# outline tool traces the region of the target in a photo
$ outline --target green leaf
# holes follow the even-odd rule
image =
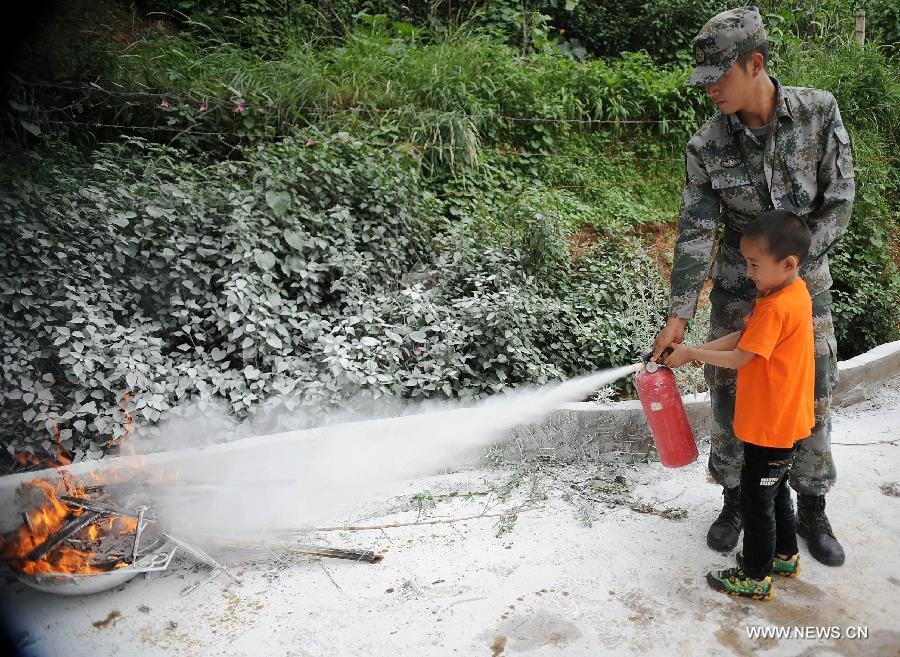
[[[40,136],[41,132],[40,128],[36,125],[30,122],[20,119],[20,123],[23,128],[30,133],[35,136]]]
[[[255,261],[259,267],[265,271],[272,269],[275,265],[277,261],[275,255],[269,251],[256,251],[254,254]]]
[[[291,196],[288,192],[284,191],[277,192],[270,190],[265,193],[265,199],[267,204],[273,211],[276,216],[282,216],[287,210],[291,203]]]
[[[299,251],[303,248],[305,242],[301,233],[288,229],[284,230],[284,238],[288,245]]]
[[[150,217],[157,218],[161,217],[165,215],[167,211],[164,209],[154,205],[150,205],[145,208],[145,210]]]

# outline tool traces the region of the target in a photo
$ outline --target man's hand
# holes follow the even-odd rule
[[[651,360],[657,363],[662,352],[668,347],[675,344],[679,344],[683,342],[687,320],[675,317],[670,317],[665,326],[655,339],[653,346],[653,354]]]
[[[692,348],[686,344],[676,343],[671,345],[672,351],[663,360],[664,365],[672,369],[680,367],[682,365],[695,359]]]

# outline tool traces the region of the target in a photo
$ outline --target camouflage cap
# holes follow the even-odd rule
[[[689,86],[703,86],[712,84],[722,77],[736,61],[739,55],[750,51],[768,41],[758,8],[753,6],[721,12],[706,23],[692,42],[696,65],[695,69],[685,84]]]

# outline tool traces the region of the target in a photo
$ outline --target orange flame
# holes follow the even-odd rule
[[[59,545],[37,560],[27,559],[27,555],[34,549],[41,545],[73,517],[83,514],[83,509],[70,510],[57,496],[57,489],[47,481],[36,479],[25,484],[41,491],[46,500],[38,510],[27,513],[27,522],[21,526],[11,538],[0,537],[0,556],[8,560],[16,568],[26,574],[53,573],[98,573],[106,570],[92,565],[94,551]],[[133,533],[137,524],[134,519],[111,517],[105,530],[108,535],[119,535]],[[88,527],[87,536],[92,540],[98,540],[101,528],[95,523]],[[83,486],[73,486],[62,478],[62,487],[71,494],[80,491],[83,498]],[[123,567],[124,562],[115,567]]]
[[[25,484],[42,491],[45,501],[38,510],[27,513],[25,522],[12,536],[0,537],[0,557],[7,559],[13,567],[26,574],[49,573],[98,573],[107,570],[91,565],[95,552],[62,545],[56,546],[38,560],[27,560],[28,553],[43,544],[73,518],[85,512],[80,508],[69,509],[57,496],[57,490],[71,497],[90,499],[85,483],[65,470],[60,470],[57,487],[43,480],[36,479]],[[127,536],[136,532],[138,522],[130,517],[112,516],[91,523],[82,535],[91,541],[98,541],[107,536]],[[13,456],[20,465],[41,465],[55,467],[72,463],[71,455],[62,444],[58,425],[54,425],[55,444],[59,450],[55,459],[46,459],[27,452],[19,452]],[[128,478],[142,468],[144,460],[141,456],[133,468],[114,470],[101,477],[95,472],[90,472],[90,484],[96,486]],[[127,408],[130,392],[126,392],[119,403],[124,415],[124,432],[119,441],[120,451],[130,441],[133,419]],[[119,562],[115,568],[124,566],[125,562]],[[107,444],[112,446],[112,437]]]
[[[120,453],[129,442],[129,438],[131,434],[131,430],[133,423],[133,418],[128,410],[127,405],[131,395],[130,391],[123,394],[119,404],[124,416],[124,433],[119,439],[119,443]],[[115,441],[115,438],[113,434],[105,444],[110,447],[114,445]]]
[[[60,432],[58,423],[54,423],[54,435],[55,439],[54,441],[58,449],[56,459],[59,465],[67,465],[73,462],[69,452],[61,443]]]

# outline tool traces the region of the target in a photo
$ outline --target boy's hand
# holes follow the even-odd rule
[[[686,344],[673,343],[671,346],[672,352],[667,356],[662,359],[662,363],[666,366],[674,369],[679,367],[686,363],[695,359],[692,352],[692,348]]]

